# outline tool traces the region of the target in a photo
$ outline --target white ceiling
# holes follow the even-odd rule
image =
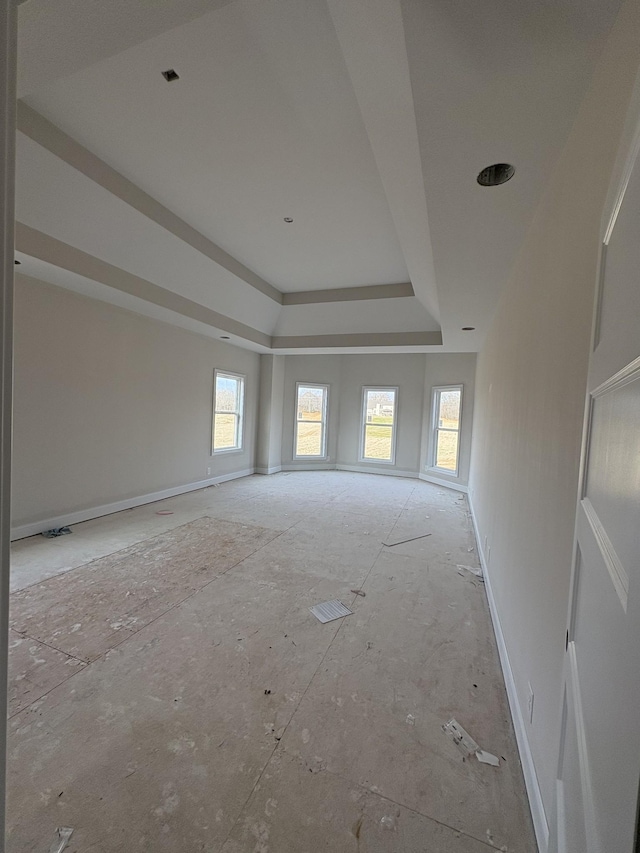
[[[255,348],[274,335],[273,351],[323,351],[323,335],[332,351],[361,351],[365,334],[371,350],[469,351],[480,347],[505,282],[569,129],[619,2],[576,4],[572,1],[487,0],[479,5],[463,0],[215,0],[29,0],[19,8],[19,85],[25,104],[69,136],[69,140],[23,106],[18,136],[17,219],[26,226],[17,239],[25,272],[59,284],[97,296],[138,311],[145,297],[162,318],[218,335],[234,328],[233,342]],[[482,189],[474,180],[481,167],[503,159],[517,166],[516,178],[501,188]],[[361,287],[362,299],[317,303],[311,291]],[[409,282],[415,294],[401,297],[391,287],[381,300],[365,287]],[[308,304],[283,306],[280,292],[308,292]],[[168,84],[160,73],[174,67],[181,79]],[[186,298],[183,308],[168,293]]]

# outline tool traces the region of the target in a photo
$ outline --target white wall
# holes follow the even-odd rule
[[[254,460],[259,373],[259,355],[18,275],[15,296],[15,370],[13,527],[202,480],[214,477],[253,468]],[[246,410],[243,451],[211,456],[212,386],[215,367],[246,374]]]
[[[600,225],[605,196],[638,63],[640,36],[640,3],[626,3],[605,50],[564,151],[546,190],[478,360],[470,489],[481,543],[488,542],[484,555],[492,591],[515,682],[517,700],[526,720],[528,682],[535,692],[533,724],[524,723],[547,818],[553,813],[561,706],[561,675],[564,651],[582,424]]]
[[[258,427],[256,461],[256,472],[263,474],[275,473],[281,469],[282,455],[283,405],[285,370],[285,357],[281,355],[262,354],[260,358],[260,382]]]
[[[294,355],[285,357],[285,373],[282,442],[282,465],[288,468],[307,468],[315,464],[293,459],[296,382],[329,384],[328,460],[314,465],[325,467],[346,466],[379,473],[383,472],[416,476],[426,471],[431,392],[433,385],[450,384],[464,384],[464,396],[459,477],[439,476],[455,485],[465,485],[467,481],[470,452],[475,370],[475,354],[417,354]],[[362,388],[367,385],[398,386],[397,436],[395,464],[361,462],[359,458],[362,411]]]

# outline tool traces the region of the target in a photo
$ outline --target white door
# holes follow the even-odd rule
[[[619,181],[610,196],[609,213],[604,222],[598,305],[590,364],[581,492],[578,507],[574,574],[565,659],[563,729],[558,766],[557,819],[550,846],[559,853],[634,853],[640,771],[640,160],[637,156],[640,128],[633,134],[625,132],[631,141]]]

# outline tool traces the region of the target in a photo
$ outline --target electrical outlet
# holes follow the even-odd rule
[[[534,703],[534,692],[532,687],[530,683],[528,683],[528,692],[527,707],[529,723],[531,724],[533,723]]]
[[[211,466],[208,466],[207,468],[207,472],[206,472],[209,477],[211,474]]]

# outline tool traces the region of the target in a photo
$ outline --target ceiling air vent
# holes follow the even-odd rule
[[[178,73],[173,69],[169,69],[162,72],[162,76],[164,77],[167,82],[172,82],[179,79]]]
[[[477,176],[477,182],[482,186],[496,186],[504,183],[510,180],[515,173],[515,168],[511,164],[503,163],[497,163],[484,168]]]

